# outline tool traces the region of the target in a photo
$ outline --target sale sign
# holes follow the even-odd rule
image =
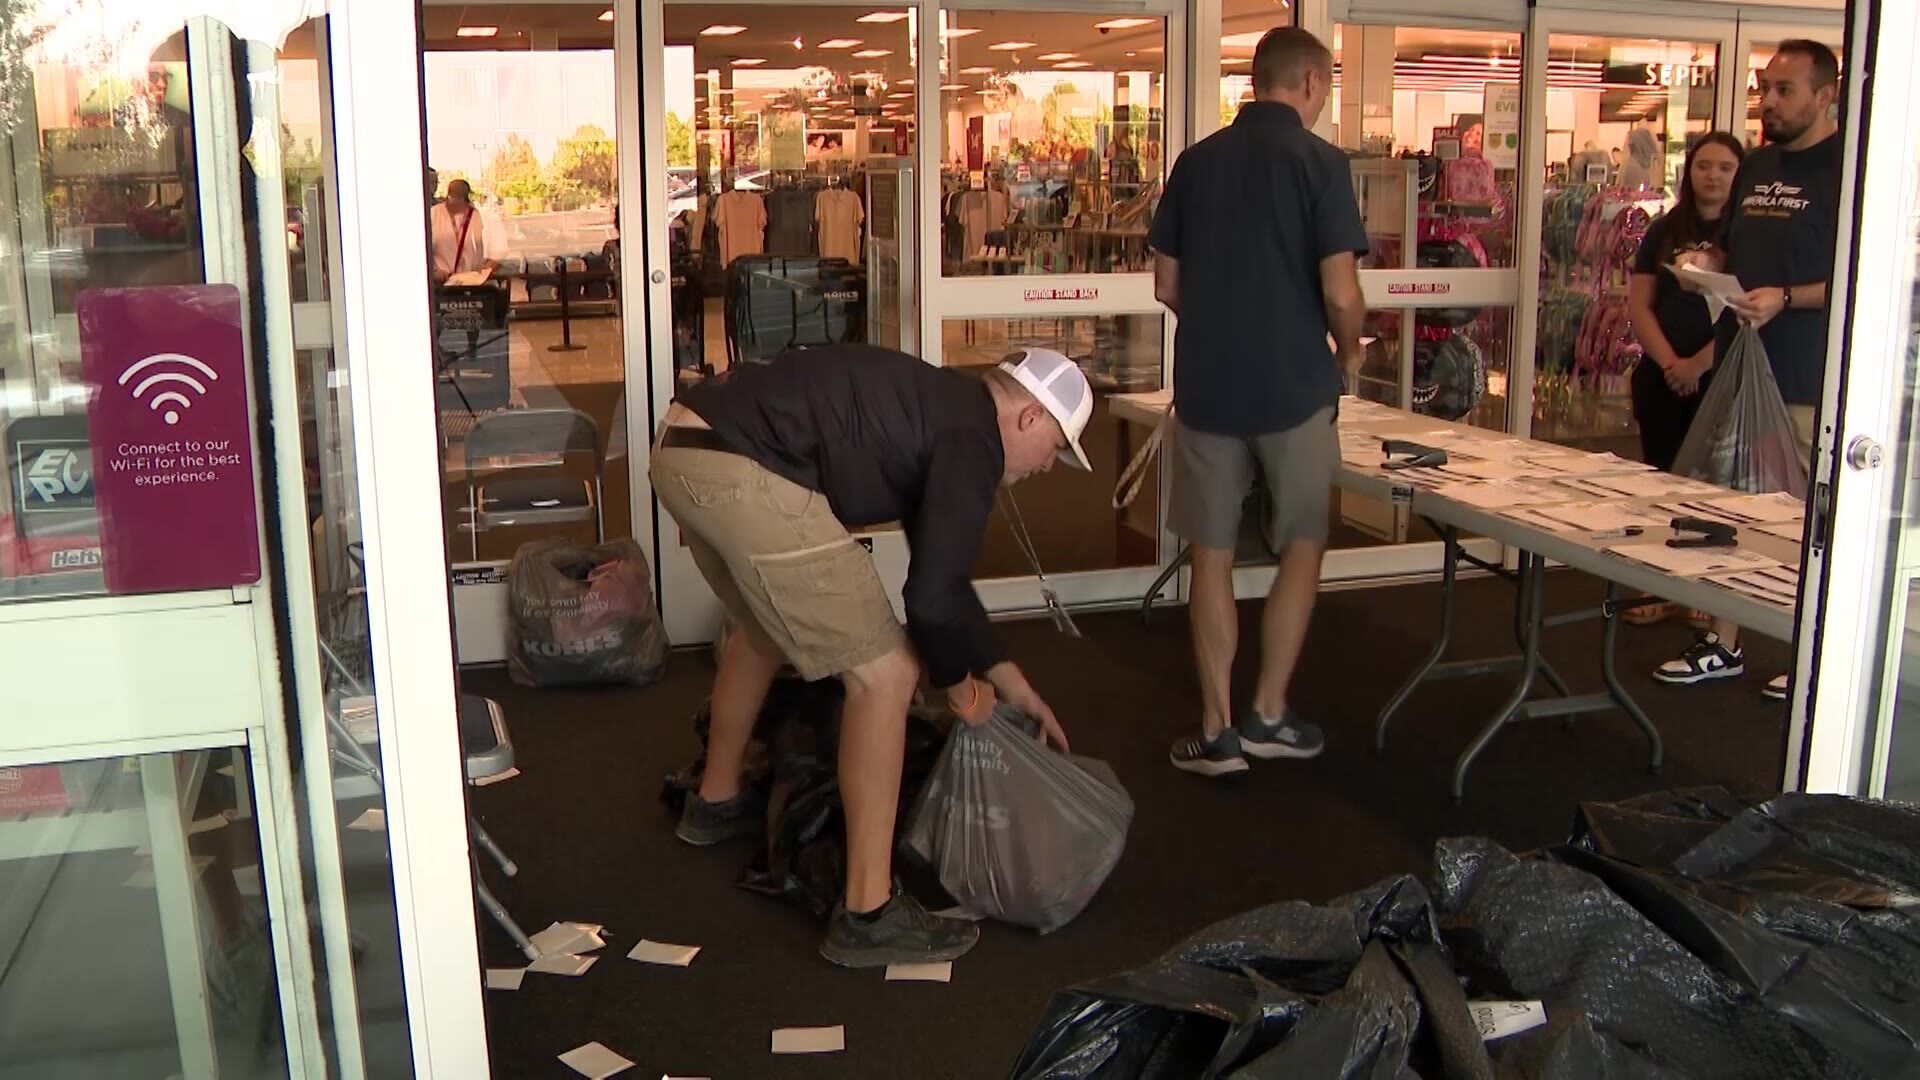
[[[261,572],[240,292],[230,285],[193,285],[91,290],[81,293],[77,306],[84,377],[94,393],[88,410],[93,490],[106,588],[113,594],[221,588],[258,582]]]

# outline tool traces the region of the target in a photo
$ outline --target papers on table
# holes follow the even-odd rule
[[[1603,549],[1609,554],[1641,563],[1677,577],[1691,578],[1714,577],[1784,568],[1778,562],[1756,552],[1735,548],[1674,548],[1662,542],[1644,542],[1614,545]]]
[[[1508,481],[1535,478],[1551,474],[1551,470],[1531,463],[1523,458],[1511,458],[1495,459],[1450,454],[1449,461],[1441,467],[1443,472],[1458,477],[1487,481]]]
[[[1756,532],[1797,543],[1804,542],[1805,521],[1795,520],[1790,522],[1761,524],[1752,527]]]
[[[599,1042],[591,1042],[559,1056],[559,1060],[590,1080],[604,1080],[633,1067],[634,1063],[617,1054]]]
[[[629,959],[658,966],[688,967],[701,950],[700,946],[687,946],[655,942],[644,939],[627,954]]]
[[[1801,579],[1796,568],[1780,565],[1727,576],[1718,583],[1747,595],[1779,606],[1791,608],[1797,604]]]
[[[1585,477],[1621,475],[1647,471],[1649,467],[1641,463],[1630,461],[1610,453],[1589,453],[1555,449],[1515,439],[1522,446],[1518,453],[1524,454],[1531,465],[1549,474],[1560,476]]]
[[[1658,471],[1647,471],[1635,473],[1580,478],[1569,484],[1610,495],[1641,499],[1702,498],[1725,492],[1724,490],[1692,479]]]
[[[1797,523],[1804,518],[1805,500],[1784,492],[1756,495],[1731,494],[1722,490],[1719,497],[1702,497],[1668,505],[1676,514],[1706,517],[1739,525]],[[1796,528],[1791,538],[1798,540],[1800,531]]]
[[[1612,532],[1636,527],[1647,530],[1667,527],[1670,522],[1668,517],[1653,510],[1626,504],[1601,502],[1574,502],[1535,509],[1538,516],[1561,523],[1563,527],[1560,531],[1576,530],[1594,533]]]
[[[778,1029],[772,1032],[772,1053],[777,1054],[800,1054],[833,1053],[844,1051],[845,1047],[844,1026]]]
[[[1522,480],[1501,483],[1491,482],[1453,482],[1434,488],[1435,495],[1478,508],[1491,510],[1552,505],[1569,501],[1572,497],[1568,492],[1551,484]]]

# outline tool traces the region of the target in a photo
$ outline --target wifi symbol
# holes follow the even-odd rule
[[[149,375],[133,386],[131,393],[135,400],[146,400],[150,410],[157,411],[166,406],[162,419],[167,425],[179,423],[181,411],[191,407],[192,399],[178,389],[166,388],[147,396],[157,387],[170,387],[175,384],[192,390],[196,396],[204,396],[208,391],[207,385],[192,375],[178,371],[162,370]],[[217,381],[218,375],[210,366],[193,357],[178,353],[163,353],[149,356],[127,367],[117,379],[117,385],[126,386],[144,371],[166,365],[184,365],[202,374],[210,381]]]

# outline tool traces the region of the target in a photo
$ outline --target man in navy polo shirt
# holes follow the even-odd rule
[[[1356,262],[1369,248],[1344,153],[1311,133],[1330,96],[1331,52],[1309,32],[1286,26],[1266,33],[1256,49],[1253,66],[1254,97],[1232,124],[1182,153],[1174,167],[1152,225],[1156,297],[1178,316],[1174,381],[1176,431],[1172,432],[1170,528],[1188,543],[1193,558],[1190,617],[1203,704],[1201,732],[1177,741],[1170,755],[1174,767],[1212,777],[1248,769],[1246,758],[1313,758],[1324,748],[1323,734],[1287,709],[1288,686],[1311,618],[1328,532],[1331,488],[1340,457],[1335,418],[1344,380],[1357,374],[1364,309]],[[1251,708],[1232,718],[1228,682],[1239,629],[1231,576],[1240,515],[1258,468],[1272,499],[1269,536],[1281,558],[1263,615],[1261,671]]]

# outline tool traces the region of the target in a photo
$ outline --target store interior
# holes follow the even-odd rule
[[[1451,759],[1498,703],[1498,686],[1418,699],[1386,756],[1368,756],[1373,715],[1426,643],[1434,585],[1327,592],[1302,667],[1300,707],[1326,724],[1334,748],[1321,760],[1214,787],[1167,769],[1165,742],[1191,723],[1195,698],[1183,612],[1085,614],[1072,640],[1043,620],[1004,623],[1005,638],[1085,753],[1110,762],[1139,805],[1127,859],[1080,921],[1048,937],[995,926],[946,987],[901,986],[828,968],[814,953],[820,926],[803,912],[734,888],[744,854],[679,847],[656,786],[698,751],[692,720],[712,677],[703,649],[677,651],[662,682],[644,690],[530,690],[491,667],[463,671],[464,688],[499,702],[512,729],[520,775],[470,792],[474,813],[521,867],[513,879],[480,869],[504,906],[529,931],[561,919],[605,924],[610,941],[680,940],[707,950],[688,972],[606,962],[578,979],[540,978],[486,999],[498,1075],[555,1075],[554,1054],[591,1039],[661,1054],[641,1064],[674,1075],[763,1075],[768,1028],[846,1023],[848,1055],[795,1065],[780,1075],[971,1076],[1014,1057],[1051,991],[1152,957],[1196,926],[1280,897],[1326,898],[1426,863],[1434,839],[1470,832],[1520,850],[1563,838],[1578,802],[1701,784],[1757,795],[1779,788],[1786,717],[1745,683],[1676,691],[1646,677],[1692,635],[1678,624],[1626,632],[1620,666],[1667,736],[1669,767],[1649,777],[1638,735],[1623,718],[1513,728],[1491,746],[1461,807],[1445,795]],[[921,314],[901,301],[900,225],[937,212],[940,279],[1137,272],[1165,163],[1166,20],[1128,16],[965,10],[943,23],[942,116],[920,122],[913,19],[860,7],[666,4],[664,78],[672,298],[670,365],[688,383],[803,341],[898,341]],[[484,300],[481,320],[439,329],[434,353],[448,550],[455,567],[501,565],[530,539],[613,540],[634,532],[629,388],[651,337],[621,273],[639,261],[617,227],[618,85],[610,12],[601,4],[427,5],[422,48],[428,153],[440,186],[466,179],[503,255],[490,283],[436,302]],[[1715,126],[1711,44],[1557,35],[1549,42],[1548,175],[1531,427],[1535,437],[1637,455],[1624,381],[1637,355],[1619,318],[1625,252],[1667,200],[1686,138]],[[1488,113],[1519,87],[1519,32],[1340,27],[1333,139],[1350,152],[1377,264],[1503,271],[1518,298],[1518,163]],[[71,152],[93,109],[75,77],[37,72],[41,140],[0,148],[10,179],[39,154],[58,288],[35,348],[0,354],[0,432],[10,467],[31,424],[78,416],[71,297],[80,287],[202,280],[184,50],[176,41],[155,54],[151,109],[177,130],[140,161]],[[1516,307],[1432,305],[1372,313],[1365,395],[1434,416],[1509,430]],[[1114,420],[1103,401],[1085,441],[1094,476],[1057,471],[1021,486],[1018,504],[1048,573],[1151,567],[1165,559],[1153,500],[1115,512],[1110,494],[1142,433]],[[1119,311],[1059,318],[955,313],[922,352],[974,370],[1025,344],[1060,348],[1085,363],[1100,395],[1161,387],[1169,333],[1161,314]],[[331,353],[311,349],[303,370],[324,632],[349,684],[365,647],[365,601],[351,592],[353,523],[326,506],[343,452],[323,435],[338,419]],[[274,1011],[243,992],[262,964],[256,834],[214,827],[193,842],[233,969],[221,991],[238,1027]],[[582,502],[531,522],[484,511],[519,466],[487,443],[490,418],[537,410],[583,418],[592,435],[539,465],[577,480]],[[314,61],[297,36],[284,52],[295,301],[327,300],[326,272],[302,241],[321,234]],[[29,484],[0,472],[0,597],[74,588],[86,532],[30,532]],[[94,884],[140,876],[144,855],[116,848],[57,893],[64,911],[147,941],[158,935],[151,892]],[[395,934],[386,845],[344,832],[355,933],[379,941]],[[378,951],[355,973],[373,1060],[405,1060],[400,973]],[[63,1021],[32,1005],[75,958],[44,952],[23,956],[0,991],[0,1048],[15,1034]],[[1246,94],[1252,46],[1287,5],[1228,0],[1221,49],[1223,122]],[[1342,497],[1335,546],[1372,547],[1433,539],[1392,509]],[[1467,587],[1462,645],[1505,646],[1511,619],[1506,585],[1489,579]],[[886,184],[931,124],[942,143],[939,207]],[[1032,566],[1005,518],[995,518],[976,578],[1026,577]],[[237,819],[246,795],[231,779],[206,782],[193,820]],[[490,967],[519,965],[513,942],[482,917],[482,952]],[[1566,611],[1596,599],[1590,581],[1555,578],[1548,605]],[[271,1054],[238,1042],[227,1072],[271,1071]],[[1596,641],[1579,629],[1553,639],[1555,654],[1590,656]],[[1788,648],[1755,640],[1749,663],[1784,670]],[[31,307],[10,272],[0,319]],[[341,803],[342,822],[379,805],[371,792]],[[165,971],[139,971],[129,985],[157,986]],[[142,998],[164,1032],[163,995]],[[120,937],[93,938],[103,964]]]

